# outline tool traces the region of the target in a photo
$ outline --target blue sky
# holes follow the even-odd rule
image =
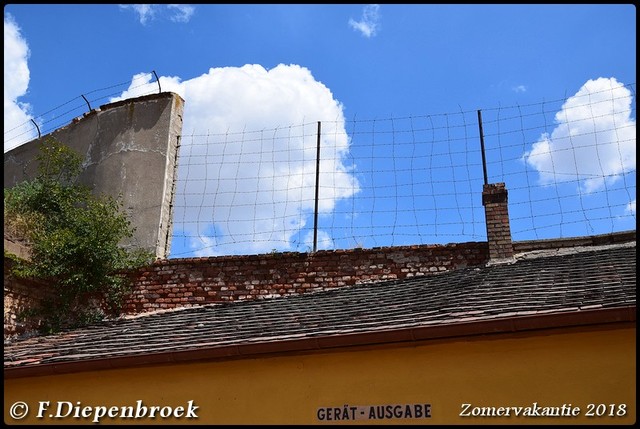
[[[504,181],[509,191],[512,230],[515,240],[567,237],[635,229],[635,137],[636,9],[632,4],[602,5],[363,5],[42,5],[5,5],[5,152],[35,136],[31,118],[47,133],[84,113],[83,93],[95,107],[113,100],[150,93],[157,88],[152,70],[159,76],[163,89],[179,93],[186,101],[172,256],[267,252],[273,250],[307,251],[312,246],[315,122],[323,122],[319,248],[343,248],[476,241],[486,240],[480,195],[483,183],[476,112],[482,110],[490,182]],[[259,140],[258,151],[249,144]]]

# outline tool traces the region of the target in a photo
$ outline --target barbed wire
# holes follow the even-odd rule
[[[80,117],[103,104],[108,103],[112,99],[118,97],[126,90],[136,90],[140,96],[158,93],[158,83],[154,82],[147,82],[147,72],[127,81],[114,84],[84,93],[34,116],[30,119],[4,131],[4,144],[7,150],[21,145],[37,138],[39,134],[47,134],[69,124],[74,119]]]

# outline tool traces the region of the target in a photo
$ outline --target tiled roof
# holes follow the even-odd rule
[[[443,326],[465,322],[478,322],[525,316],[573,313],[596,309],[612,309],[636,306],[636,249],[635,242],[554,256],[521,259],[514,263],[462,269],[437,275],[414,277],[408,279],[347,287],[318,293],[254,301],[207,305],[120,319],[54,335],[7,342],[4,348],[4,369],[63,363],[138,356],[239,345],[253,344],[430,326]]]

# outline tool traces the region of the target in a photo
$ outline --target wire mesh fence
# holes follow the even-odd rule
[[[195,123],[193,128],[207,131],[181,135],[174,209],[171,257],[292,251],[446,243],[486,240],[486,229],[481,196],[485,170],[488,183],[505,182],[509,195],[509,208],[512,236],[515,241],[592,235],[635,229],[636,175],[635,83],[594,89],[585,86],[574,96],[522,105],[404,117],[332,119],[253,130],[250,123],[239,129]],[[163,91],[155,72],[139,74],[132,80],[87,92],[39,115],[29,121],[5,131],[5,151],[58,128],[105,102],[127,94],[146,95]],[[485,164],[481,147],[480,124],[482,128]]]
[[[172,256],[266,252],[270,251],[328,249],[426,244],[487,240],[481,196],[484,181],[478,112],[474,110],[443,114],[376,119],[357,119],[321,122],[321,133],[315,123],[251,131],[183,135],[179,166]],[[481,110],[488,183],[505,182],[508,190],[511,227],[514,241],[600,234],[635,229],[635,85],[628,85],[551,101]],[[316,172],[319,184],[317,206],[315,211]]]

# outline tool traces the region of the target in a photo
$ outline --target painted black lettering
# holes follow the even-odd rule
[[[340,420],[341,414],[341,409],[339,408],[334,408],[333,410],[333,414],[334,420]]]
[[[422,409],[422,405],[420,404],[415,404],[414,407],[414,414],[415,418],[420,418],[423,416]]]
[[[395,418],[402,418],[403,414],[402,413],[402,406],[398,405],[396,405],[393,409],[393,414]]]
[[[345,406],[342,411],[342,420],[349,420],[350,416],[349,415],[349,408],[346,406]]]
[[[412,409],[410,405],[406,405],[405,409],[404,418],[413,418],[412,411]]]
[[[355,420],[356,416],[356,413],[357,407],[350,407],[351,413],[351,419],[354,420]]]
[[[385,417],[389,419],[391,419],[393,416],[393,406],[391,405],[387,405],[385,408]]]

